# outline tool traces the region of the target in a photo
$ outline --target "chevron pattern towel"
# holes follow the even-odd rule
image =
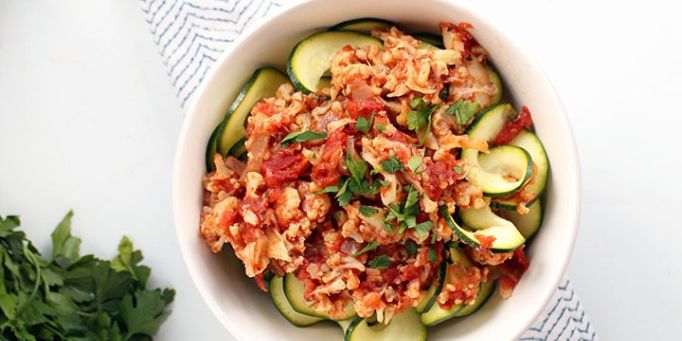
[[[220,55],[243,31],[248,26],[262,17],[280,9],[286,4],[287,0],[141,0],[141,7],[167,71],[182,106],[186,107],[199,86],[205,78],[210,68]],[[569,341],[599,340],[569,280],[564,279],[542,315],[520,339],[524,341],[571,340]]]

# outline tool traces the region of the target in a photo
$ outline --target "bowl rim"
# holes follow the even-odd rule
[[[176,236],[182,255],[183,261],[190,275],[192,281],[203,301],[209,308],[212,314],[228,332],[232,336],[239,340],[246,340],[250,338],[231,319],[221,318],[222,314],[218,303],[213,300],[207,289],[199,280],[199,273],[197,268],[189,262],[190,251],[187,243],[182,242],[183,236],[179,225],[181,206],[179,184],[185,180],[180,177],[180,170],[183,166],[182,157],[185,153],[186,146],[185,142],[190,131],[190,122],[199,114],[197,108],[208,94],[207,89],[213,87],[219,76],[219,69],[235,52],[237,47],[241,45],[248,37],[259,32],[271,21],[316,1],[314,0],[297,0],[284,6],[280,10],[267,14],[242,32],[229,47],[224,50],[212,65],[204,80],[197,89],[196,94],[187,107],[177,142],[173,165],[172,186],[172,207]],[[573,220],[566,224],[573,227],[567,242],[569,247],[560,264],[560,275],[550,281],[553,288],[557,288],[564,277],[573,253],[579,227],[582,191],[581,169],[575,136],[564,105],[555,88],[537,62],[518,41],[511,38],[500,29],[495,22],[484,15],[472,5],[444,0],[431,0],[435,2],[451,6],[485,24],[494,36],[499,37],[515,48],[528,63],[528,67],[533,69],[541,76],[543,83],[543,87],[548,87],[551,91],[561,112],[556,114],[556,119],[560,119],[571,145],[565,147],[570,153],[561,157],[569,158],[568,164],[573,166],[573,170],[568,173],[574,175],[575,186],[567,188],[574,198],[574,209],[566,215]],[[534,308],[534,313],[527,316],[514,334],[517,340],[537,319],[544,310],[556,290],[544,292],[543,304]]]

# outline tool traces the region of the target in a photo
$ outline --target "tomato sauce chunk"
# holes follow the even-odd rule
[[[529,127],[533,124],[532,118],[529,109],[524,105],[521,110],[517,114],[513,120],[506,122],[502,130],[499,132],[494,141],[494,145],[503,145],[508,143],[516,137],[524,128]]]

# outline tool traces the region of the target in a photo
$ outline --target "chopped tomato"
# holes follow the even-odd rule
[[[401,279],[404,281],[410,281],[414,279],[419,278],[423,269],[414,265],[414,263],[410,263],[401,268]]]
[[[489,250],[491,249],[493,244],[496,239],[494,236],[488,236],[480,234],[474,234],[474,236],[480,244],[481,251],[482,250]]]
[[[260,290],[264,292],[268,292],[268,290],[265,284],[264,285],[263,275],[264,274],[260,273],[255,276],[255,278],[256,282]]]
[[[266,183],[270,187],[275,187],[280,186],[283,182],[296,179],[308,168],[309,162],[299,153],[293,154],[296,152],[291,149],[280,149],[273,153],[270,159],[263,162],[262,167]]]
[[[255,113],[257,112],[262,113],[268,116],[272,116],[273,112],[273,106],[270,104],[264,101],[258,101],[260,102],[256,103],[252,109],[252,112]]]
[[[376,113],[384,109],[383,104],[378,101],[375,96],[371,98],[351,99],[347,106],[347,110],[350,115],[352,119],[357,119],[362,116],[368,120],[372,112]]]
[[[336,130],[329,135],[323,147],[319,162],[312,167],[311,177],[316,184],[317,185],[322,188],[336,184],[341,175],[338,169],[343,157],[343,153],[347,135],[343,130]]]
[[[424,177],[426,180],[423,184],[424,189],[429,198],[435,201],[439,200],[440,197],[445,189],[449,186],[455,183],[458,176],[451,164],[449,162],[439,161],[434,162],[427,162]]]
[[[502,276],[500,279],[500,287],[501,293],[504,298],[508,298],[519,281],[529,266],[529,261],[524,250],[524,245],[515,250],[512,258],[508,261],[501,265]]]
[[[502,130],[499,132],[494,141],[494,145],[501,145],[509,143],[512,140],[525,128],[531,126],[533,123],[530,111],[526,106],[523,106],[521,110],[517,114],[513,120],[506,122]]]
[[[236,220],[238,216],[238,212],[234,210],[226,210],[224,211],[223,211],[219,221],[219,226],[222,227],[228,227],[232,225]]]
[[[269,207],[267,200],[267,198],[260,196],[262,197],[246,196],[240,204],[240,212],[244,210],[248,210],[254,213],[257,217],[260,223],[266,221],[266,217],[268,213]]]

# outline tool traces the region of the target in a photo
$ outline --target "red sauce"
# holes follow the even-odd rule
[[[428,162],[425,171],[427,180],[423,184],[424,189],[429,198],[436,201],[439,199],[445,189],[450,185],[454,183],[458,176],[453,167],[449,162],[439,161],[434,162]]]
[[[480,243],[480,247],[482,251],[491,249],[493,244],[496,239],[494,236],[488,236],[480,234],[474,234],[474,236],[478,241]]]
[[[243,188],[243,186],[234,187],[236,186],[231,182],[229,178],[227,179],[219,179],[213,180],[213,185],[215,186],[222,191],[225,192],[231,196],[238,196]]]
[[[318,163],[312,167],[311,177],[316,184],[317,185],[322,188],[337,184],[341,175],[338,169],[343,157],[343,153],[347,135],[343,130],[336,130],[329,135],[323,147],[322,154]]]
[[[264,292],[268,292],[268,290],[264,282],[263,277],[263,273],[260,273],[255,276],[255,278],[256,282],[260,290]]]
[[[267,200],[264,196],[255,197],[251,196],[246,196],[240,204],[240,212],[243,210],[248,210],[253,212],[257,216],[259,223],[266,221],[266,217],[268,213],[269,206]]]
[[[502,275],[499,282],[502,290],[510,294],[517,284],[529,266],[529,261],[524,250],[525,246],[521,246],[515,250],[512,258],[503,264],[501,266]]]
[[[531,126],[533,123],[530,111],[526,106],[523,106],[521,110],[517,114],[513,120],[506,122],[502,130],[499,132],[494,141],[494,145],[501,145],[509,143],[512,140],[525,128]]]
[[[291,149],[280,149],[273,153],[270,159],[263,162],[262,167],[266,184],[270,187],[278,187],[284,182],[298,178],[302,174],[306,171],[309,165],[308,161],[300,154]]]
[[[383,104],[378,101],[375,96],[371,98],[351,99],[346,108],[351,118],[356,119],[360,117],[364,117],[368,120],[372,112],[376,113],[384,109]]]
[[[228,227],[232,225],[237,220],[238,216],[238,211],[234,210],[225,210],[220,218],[219,225],[221,227]]]

